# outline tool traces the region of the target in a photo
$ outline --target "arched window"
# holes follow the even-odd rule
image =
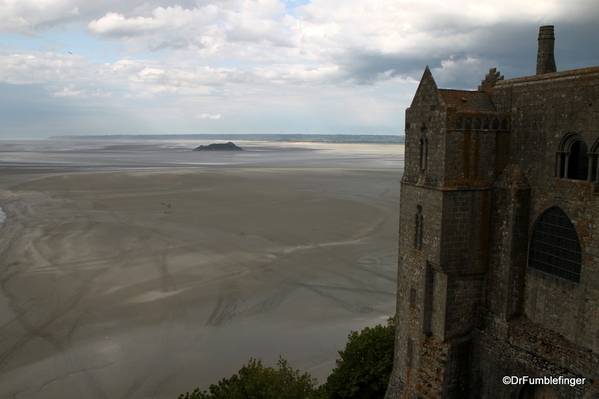
[[[456,123],[456,129],[462,129],[463,122],[462,118],[457,118]]]
[[[480,118],[476,118],[475,120],[474,127],[476,130],[480,130],[481,128],[481,120]]]
[[[423,222],[422,207],[418,204],[416,208],[417,208],[415,216],[415,221],[414,244],[414,248],[420,251],[422,247],[423,235]]]
[[[580,282],[582,256],[580,242],[574,226],[566,214],[558,207],[552,207],[545,211],[539,218],[535,224],[529,242],[528,267],[576,283]]]
[[[587,145],[580,135],[574,133],[570,133],[563,138],[557,153],[556,172],[556,177],[578,180],[586,180],[590,178],[589,171],[590,168],[589,161],[590,160]]]
[[[568,170],[567,177],[571,179],[586,180],[588,175],[588,148],[586,144],[583,140],[576,140],[570,147],[570,153],[568,159]]]

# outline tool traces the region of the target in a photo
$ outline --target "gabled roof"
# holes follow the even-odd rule
[[[439,89],[439,93],[445,105],[449,107],[454,107],[459,112],[495,112],[496,109],[488,93],[480,91],[452,90],[450,89]]]

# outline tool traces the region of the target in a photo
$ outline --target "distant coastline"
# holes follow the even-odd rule
[[[349,135],[337,134],[333,135],[321,134],[163,134],[159,135],[72,135],[50,136],[49,139],[60,140],[139,140],[208,140],[244,141],[293,142],[318,142],[341,143],[380,143],[401,144],[405,143],[405,137],[397,135]]]

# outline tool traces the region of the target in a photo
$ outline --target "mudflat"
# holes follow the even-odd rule
[[[402,146],[244,143],[243,155],[209,155],[207,159],[186,152],[193,144],[145,145],[96,144],[74,149],[66,143],[24,151],[22,142],[13,147],[0,144],[2,168],[0,175],[0,203],[7,217],[0,233],[0,398],[171,398],[230,376],[253,356],[274,367],[279,356],[324,382],[350,331],[385,322],[395,311],[398,203],[402,161]]]

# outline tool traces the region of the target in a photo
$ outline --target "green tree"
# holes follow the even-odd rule
[[[223,379],[216,384],[211,384],[208,391],[200,391],[199,388],[190,393],[180,395],[178,399],[307,399],[315,398],[315,386],[317,382],[308,373],[300,374],[299,370],[293,370],[284,359],[280,358],[277,363],[278,369],[263,366],[260,359],[250,359],[249,363],[241,368],[238,373],[228,378]]]
[[[393,364],[394,341],[395,335],[395,319],[389,318],[387,326],[378,325],[372,328],[367,327],[359,333],[353,330],[349,335],[345,350],[339,351],[340,357],[336,362],[336,367],[328,377],[326,383],[319,387],[318,394],[322,397],[330,399],[379,399],[384,397],[392,368]]]

